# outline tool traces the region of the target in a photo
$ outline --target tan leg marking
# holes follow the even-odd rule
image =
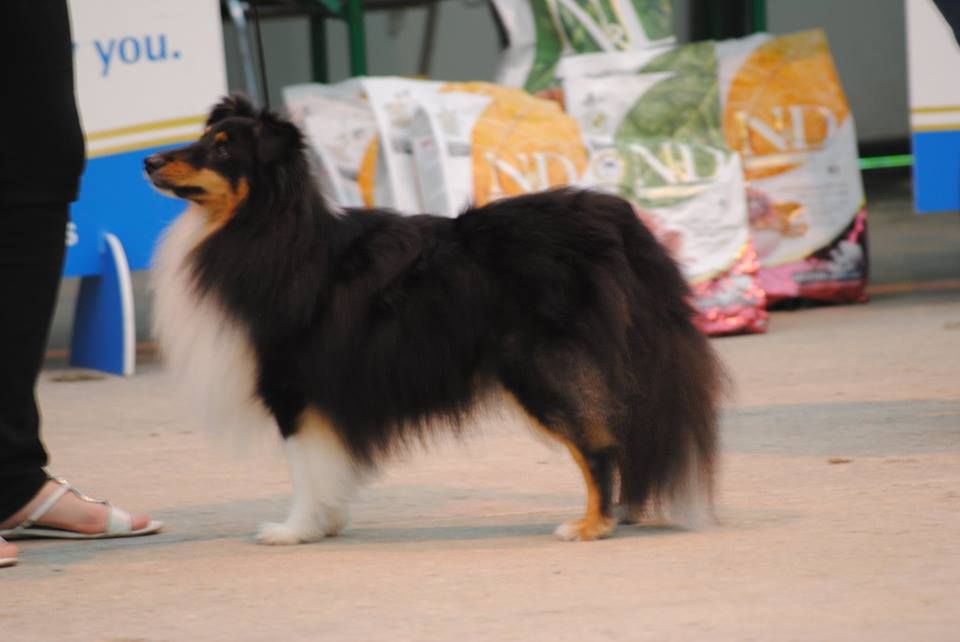
[[[589,541],[609,536],[616,529],[617,521],[613,516],[604,516],[601,511],[601,493],[594,480],[588,464],[579,449],[569,442],[566,445],[580,469],[585,481],[587,489],[587,503],[584,518],[573,520],[561,524],[555,532],[558,538],[569,541]]]
[[[585,459],[580,451],[569,438],[549,429],[528,413],[510,391],[504,391],[504,398],[513,403],[519,411],[538,432],[567,447],[581,471],[587,487],[587,504],[584,517],[581,519],[568,521],[560,525],[555,531],[556,537],[568,541],[587,541],[609,536],[616,527],[617,521],[613,516],[606,517],[602,515],[600,491],[595,482]],[[604,425],[589,430],[588,439],[597,439],[600,445],[606,445],[610,435],[609,431]]]

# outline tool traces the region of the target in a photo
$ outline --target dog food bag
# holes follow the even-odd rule
[[[535,94],[558,86],[554,73],[557,64],[564,56],[580,53],[607,51],[629,51],[673,42],[672,27],[672,4],[669,0],[509,0],[493,0],[496,11],[506,31],[509,43],[498,76],[498,82],[504,85],[523,88]]]
[[[854,122],[833,63],[825,35],[820,29],[777,37],[761,34],[717,44],[724,135],[728,146],[741,154],[748,186],[749,219],[760,262],[759,278],[770,303],[799,299],[827,302],[864,301],[867,273],[866,208],[858,160]]]
[[[411,138],[411,128],[422,97],[437,93],[443,84],[439,82],[408,79],[397,77],[372,77],[362,79],[361,82],[372,107],[382,144],[386,178],[392,198],[391,207],[403,213],[414,214],[424,212],[419,192]]]
[[[576,183],[587,167],[587,152],[574,119],[564,113],[556,103],[534,97],[521,90],[481,82],[445,83],[388,78],[364,79],[381,131],[389,180],[394,194],[403,194],[407,199],[404,205],[396,204],[403,211],[424,211],[452,216],[470,203],[482,205],[498,198]]]
[[[412,150],[421,204],[426,212],[453,217],[474,201],[473,164],[471,135],[478,121],[491,102],[487,96],[452,91],[432,93],[421,97],[409,130]]]
[[[625,75],[641,73],[645,66],[654,60],[677,48],[671,46],[659,46],[641,50],[622,52],[601,52],[568,56],[560,60],[554,72],[559,81],[580,77],[597,77],[613,75]]]
[[[491,101],[477,120],[470,134],[472,165],[472,201],[479,206],[500,198],[578,183],[587,168],[588,154],[575,119],[565,113],[555,102],[534,97],[521,90],[481,82],[447,83],[442,91],[484,96]]]
[[[713,43],[700,43],[667,51],[646,62],[637,73],[620,73],[631,65],[614,65],[612,74],[597,68],[598,75],[565,77],[564,92],[568,112],[577,119],[592,156],[585,182],[622,195],[636,205],[638,214],[677,259],[693,289],[700,327],[710,335],[766,331],[765,297],[756,280],[756,255],[750,240],[745,187],[739,155],[726,147],[721,126]],[[619,63],[633,56],[625,53]]]
[[[378,162],[379,145],[375,118],[359,80],[353,79],[334,85],[306,84],[289,86],[284,89],[284,101],[290,117],[304,132],[311,155],[312,164],[322,192],[341,207],[388,206],[393,202],[386,181],[377,175],[382,169],[383,161]]]

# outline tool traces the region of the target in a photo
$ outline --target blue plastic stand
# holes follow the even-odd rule
[[[122,375],[133,375],[135,365],[135,320],[130,271],[147,269],[157,240],[162,231],[185,207],[182,202],[162,196],[153,190],[143,176],[143,158],[167,146],[90,159],[81,182],[80,197],[71,210],[72,227],[71,242],[68,248],[64,273],[68,277],[81,277],[81,286],[75,314],[70,360],[71,365]]]
[[[99,275],[82,277],[74,322],[70,361],[72,365],[127,376],[134,374],[135,360],[135,322],[131,276],[126,254],[118,238],[109,232],[102,236],[100,258],[101,270]]]

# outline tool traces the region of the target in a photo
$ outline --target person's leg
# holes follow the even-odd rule
[[[34,393],[37,379],[42,363],[63,265],[68,204],[27,204],[0,208],[0,298],[4,311],[0,316],[0,529],[16,526],[30,515],[59,486],[44,471],[47,455],[40,439],[38,411]],[[97,533],[105,530],[109,516],[106,506],[84,501],[72,494],[67,494],[53,506],[40,522],[44,526],[84,533]],[[140,530],[150,522],[146,515],[132,517],[132,530]],[[5,550],[17,553],[12,544],[0,544],[0,554]]]
[[[84,143],[74,97],[73,50],[67,1],[3,0],[0,4],[0,87],[16,87],[18,96],[30,98],[0,101],[0,336],[0,531],[19,524],[60,487],[44,473],[47,456],[39,436],[39,414],[33,393],[44,353],[63,263],[68,204],[76,199],[84,158]],[[38,524],[86,533],[102,533],[108,522],[108,508],[68,493],[50,509]],[[145,515],[132,518],[132,530],[140,530],[150,521]],[[0,544],[0,553],[17,551],[12,545]]]
[[[74,100],[72,54],[68,12],[65,0],[38,3],[26,0],[0,2],[0,85],[16,87],[21,99],[0,101],[0,223],[0,524],[39,493],[47,479],[43,469],[48,458],[39,438],[39,419],[34,390],[46,343],[65,252],[64,238],[69,202],[75,199],[84,156],[82,133]]]
[[[4,311],[0,315],[0,524],[27,505],[40,491],[48,478],[43,469],[47,462],[47,455],[39,437],[39,417],[34,392],[46,345],[50,323],[60,280],[65,246],[64,239],[68,205],[35,204],[18,206],[9,204],[0,209],[0,301]]]

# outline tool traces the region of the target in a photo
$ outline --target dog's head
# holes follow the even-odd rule
[[[206,209],[213,223],[223,224],[243,202],[284,165],[302,156],[303,138],[296,126],[267,111],[258,111],[243,97],[235,95],[224,99],[211,110],[204,132],[196,142],[184,147],[154,154],[145,159],[145,169],[150,181],[160,190],[196,203]]]

